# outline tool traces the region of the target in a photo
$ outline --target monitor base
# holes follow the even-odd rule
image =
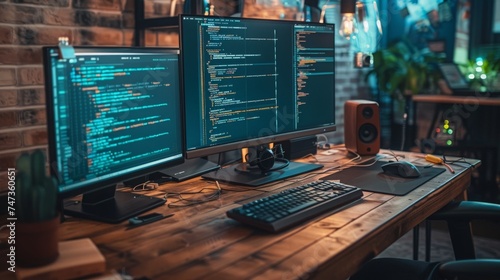
[[[88,203],[83,203],[79,200],[65,200],[63,213],[66,215],[109,223],[119,223],[130,218],[138,215],[146,211],[165,204],[165,200],[160,198],[149,196],[134,194],[132,193],[118,191],[114,193],[114,197],[94,204]]]
[[[322,168],[324,165],[310,163],[290,162],[287,167],[274,171],[263,173],[258,168],[254,171],[241,171],[241,165],[239,164],[230,166],[214,171],[202,175],[202,178],[250,186],[258,186],[309,172]],[[283,163],[275,163],[279,165]]]

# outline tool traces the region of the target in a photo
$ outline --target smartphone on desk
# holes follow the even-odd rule
[[[160,213],[149,213],[151,214],[147,214],[139,216],[134,217],[129,219],[129,226],[132,227],[136,227],[142,225],[148,224],[174,215],[173,213],[165,215],[164,215]]]

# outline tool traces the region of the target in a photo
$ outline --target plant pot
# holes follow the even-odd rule
[[[60,220],[59,216],[58,216],[50,220],[35,222],[18,222],[16,225],[16,241],[15,245],[16,253],[16,262],[19,266],[26,267],[35,267],[49,264],[55,261],[59,255],[58,245],[59,241],[58,231]]]

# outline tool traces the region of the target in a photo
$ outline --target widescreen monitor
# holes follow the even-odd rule
[[[334,25],[305,22],[245,18],[180,15],[180,35],[181,65],[185,106],[186,158],[195,158],[245,148],[255,149],[253,154],[270,149],[267,144],[327,132],[335,130],[335,72]],[[276,166],[269,169],[251,168],[248,163],[231,166],[203,175],[204,178],[233,182],[249,185],[259,185],[321,168],[321,165],[275,160]],[[272,153],[277,160],[278,154],[275,149]]]
[[[184,161],[182,125],[182,114],[179,69],[179,49],[155,48],[100,47],[74,47],[74,55],[63,54],[58,47],[45,47],[43,51],[49,141],[49,160],[51,172],[57,179],[61,199],[83,194],[82,200],[64,200],[64,214],[109,222],[116,223],[163,204],[164,200],[156,197],[137,195],[129,192],[115,191],[117,184],[123,181],[145,176],[160,169],[180,164]]]

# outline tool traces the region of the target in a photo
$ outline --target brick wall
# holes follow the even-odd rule
[[[68,37],[72,45],[92,45],[129,46],[133,45],[133,0],[0,0],[0,193],[6,190],[6,169],[15,166],[16,158],[23,152],[28,152],[38,148],[47,150],[47,137],[41,47],[45,45],[54,45],[61,36]],[[339,123],[338,132],[328,136],[332,142],[339,143],[343,141],[343,103],[353,95],[367,90],[359,85],[363,83],[363,76],[360,71],[353,68],[349,45],[340,38],[337,44],[337,119]],[[178,46],[177,30],[167,29],[156,31],[147,31],[146,36],[146,46]],[[169,3],[164,1],[145,1],[146,14],[151,17],[162,15],[169,9]],[[223,5],[217,9],[218,14],[229,13],[235,9],[230,0],[224,0]]]

